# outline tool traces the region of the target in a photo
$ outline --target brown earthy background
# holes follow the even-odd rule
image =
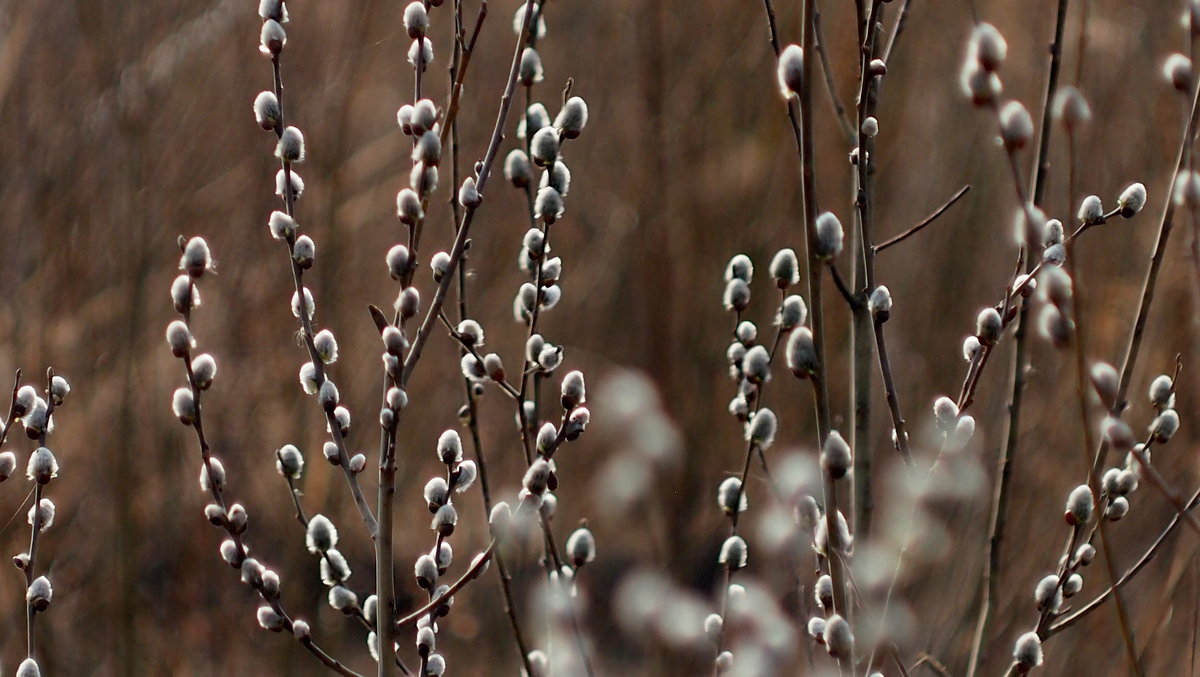
[[[38,619],[44,675],[322,674],[319,666],[292,641],[257,629],[253,594],[217,556],[218,533],[203,523],[194,438],[170,416],[169,395],[184,379],[163,341],[180,234],[206,236],[219,263],[194,325],[202,348],[216,355],[221,369],[205,407],[209,434],[230,472],[230,497],[248,506],[255,555],[283,573],[286,598],[333,652],[368,671],[362,631],[329,608],[273,462],[274,449],[292,441],[306,453],[305,505],[336,518],[358,583],[366,589],[373,553],[338,473],[319,460],[325,423],[295,382],[299,363],[286,262],[264,225],[275,203],[273,137],[256,129],[249,104],[270,82],[269,62],[257,53],[259,24],[253,0],[106,2],[26,0],[0,6],[0,385],[19,367],[32,381],[50,364],[75,386],[51,443],[64,469],[50,490],[59,514],[40,551],[55,584],[55,605]],[[683,462],[658,494],[663,524],[615,515],[594,483],[614,447],[611,436],[590,433],[561,453],[560,536],[586,516],[600,544],[586,618],[606,674],[681,674],[618,635],[608,607],[616,581],[640,561],[708,595],[716,579],[716,551],[727,530],[713,500],[717,482],[742,464],[741,428],[724,410],[734,391],[723,358],[732,319],[720,307],[721,272],[730,255],[744,251],[760,266],[752,317],[769,328],[767,261],[780,246],[802,247],[798,163],[777,87],[762,5],[751,1],[549,0],[547,37],[539,44],[548,79],[535,90],[553,112],[567,77],[590,105],[591,124],[567,149],[574,182],[554,248],[565,261],[564,300],[545,317],[544,332],[594,384],[624,367],[653,378],[684,437]],[[965,0],[916,0],[881,91],[877,217],[881,237],[905,230],[967,182],[973,192],[929,231],[879,256],[879,278],[897,298],[888,332],[900,397],[911,422],[925,424],[933,397],[957,391],[965,368],[959,350],[979,308],[997,301],[1013,265],[1011,184],[992,118],[961,97],[956,76],[972,20]],[[318,325],[335,329],[343,356],[333,369],[358,427],[350,446],[371,454],[379,395],[379,345],[365,305],[388,305],[396,294],[381,254],[403,234],[394,214],[395,191],[408,180],[409,150],[394,113],[412,94],[401,2],[296,0],[284,62],[289,121],[305,130],[309,153],[298,219],[317,242],[317,263],[308,281],[318,300]],[[1151,194],[1146,213],[1090,232],[1077,249],[1092,358],[1120,362],[1172,169],[1186,104],[1159,76],[1162,59],[1187,45],[1177,2],[1074,1],[1067,36],[1075,36],[1085,4],[1089,35],[1082,55],[1069,39],[1062,81],[1081,84],[1097,115],[1081,138],[1079,189],[1112,203],[1125,184],[1142,180]],[[1010,532],[986,675],[1004,670],[1013,638],[1033,622],[1032,587],[1058,561],[1063,498],[1080,479],[1072,371],[1061,355],[1035,340]],[[951,545],[940,559],[916,563],[902,590],[917,617],[906,652],[928,651],[962,675],[986,537],[990,489],[942,509]],[[1137,430],[1150,421],[1144,388],[1182,352],[1185,367],[1178,390],[1183,432],[1154,459],[1181,492],[1195,485],[1197,337],[1184,221],[1168,257],[1127,419]],[[411,386],[398,493],[400,599],[412,608],[411,562],[431,541],[419,489],[435,470],[434,441],[455,419],[461,396],[456,347],[439,333]],[[1195,536],[1184,530],[1127,591],[1148,674],[1191,674],[1199,595]],[[526,222],[523,196],[496,180],[473,231],[470,292],[491,348],[515,363],[524,332],[511,318],[511,297],[522,280],[515,259]],[[454,674],[517,674],[517,664],[493,578],[462,592],[438,640]],[[484,152],[511,52],[513,0],[494,0],[467,83],[461,120],[464,167]],[[1053,14],[1050,2],[977,0],[979,11],[1008,37],[1005,94],[1038,108]],[[1121,674],[1126,666],[1113,612],[1107,608],[1047,644],[1046,674]],[[816,89],[820,204],[850,220],[850,166],[823,87]],[[481,405],[491,481],[510,495],[524,470],[508,402],[491,391]],[[1113,526],[1119,570],[1137,558],[1172,514],[1161,495],[1143,488],[1128,519]],[[1006,345],[980,386],[976,452],[990,474],[1003,432]],[[780,446],[811,443],[815,436],[809,392],[781,369],[770,399],[781,420]],[[856,65],[851,4],[827,1],[822,9],[840,96],[852,102]],[[11,568],[0,581],[0,671],[8,675],[24,655],[23,581]],[[25,481],[0,484],[0,542],[7,557],[26,547]],[[834,299],[829,333],[835,417],[845,416],[848,313]],[[460,567],[487,542],[478,493],[460,498],[463,523],[453,539]],[[436,100],[444,100],[449,14],[432,11],[437,61],[429,76]],[[444,178],[422,256],[450,244],[449,180]],[[1045,207],[1064,222],[1073,213],[1057,163]],[[799,1],[777,4],[784,42],[800,41]],[[527,599],[539,571],[532,555],[516,563],[519,599]],[[877,455],[891,461],[881,389],[875,414]],[[787,563],[752,557],[752,574],[776,579]],[[757,506],[769,503],[760,479],[749,484]],[[1096,570],[1082,593],[1087,600],[1104,586]],[[18,432],[8,443],[24,459],[30,446]],[[424,273],[417,278],[427,300],[434,289]]]

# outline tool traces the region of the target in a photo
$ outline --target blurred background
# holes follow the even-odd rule
[[[229,496],[249,509],[254,555],[282,573],[288,611],[312,622],[318,641],[360,671],[372,670],[362,630],[329,608],[273,460],[275,448],[297,443],[310,463],[303,483],[305,507],[335,519],[360,592],[373,580],[373,552],[338,471],[319,461],[325,422],[295,381],[301,361],[285,257],[264,226],[274,208],[274,137],[255,126],[250,102],[271,84],[270,62],[258,53],[259,20],[253,0],[125,2],[24,0],[0,6],[0,388],[18,368],[35,384],[50,364],[75,386],[50,443],[63,467],[49,491],[59,510],[38,557],[55,583],[55,605],[37,619],[43,675],[323,674],[319,665],[292,641],[257,629],[255,596],[216,555],[222,535],[203,521],[195,438],[170,415],[169,398],[185,377],[163,341],[181,236],[203,235],[213,247],[218,275],[205,279],[193,330],[221,367],[204,409],[209,437],[230,473]],[[623,574],[646,566],[707,597],[720,582],[715,555],[729,528],[713,501],[718,482],[742,467],[741,427],[725,410],[735,391],[723,358],[733,320],[721,307],[722,271],[731,254],[747,253],[760,268],[749,316],[767,332],[775,309],[765,266],[779,247],[803,249],[798,165],[760,3],[549,0],[541,52],[547,79],[533,93],[554,113],[568,77],[591,108],[588,130],[565,149],[574,182],[553,248],[564,260],[563,301],[543,318],[542,331],[595,386],[628,368],[650,378],[681,435],[677,460],[656,485],[654,521],[614,509],[598,479],[630,443],[595,416],[593,430],[560,453],[559,539],[586,517],[601,553],[584,587],[591,604],[584,618],[604,673],[682,674],[709,669],[703,653],[665,664],[657,646],[619,634],[609,603]],[[957,393],[966,367],[960,349],[979,309],[997,301],[1013,267],[1011,180],[990,113],[974,109],[958,90],[958,71],[972,19],[964,0],[916,0],[886,75],[879,105],[876,231],[883,238],[909,228],[966,183],[974,189],[933,227],[878,257],[879,277],[897,300],[887,330],[899,397],[913,426],[926,425],[935,396]],[[400,1],[295,2],[284,61],[287,115],[309,142],[298,221],[317,243],[317,265],[306,278],[317,299],[317,325],[335,330],[342,350],[333,371],[357,425],[349,445],[372,460],[380,383],[379,340],[365,308],[396,297],[381,254],[406,236],[395,216],[395,192],[408,182],[410,143],[394,120],[413,89]],[[1062,81],[1080,85],[1096,115],[1080,136],[1078,190],[1112,204],[1127,183],[1145,182],[1151,202],[1143,215],[1089,232],[1076,249],[1090,358],[1120,364],[1173,169],[1188,104],[1159,75],[1166,55],[1187,49],[1181,2],[1073,1]],[[1065,494],[1078,483],[1081,438],[1070,362],[1035,339],[1000,588],[983,675],[1005,669],[1013,639],[1033,624],[1032,586],[1058,563]],[[913,613],[903,653],[935,655],[956,676],[966,671],[996,458],[1002,445],[1008,339],[982,379],[975,406],[978,483],[934,511],[946,548],[912,560],[898,593]],[[1154,460],[1182,493],[1195,487],[1197,324],[1187,246],[1194,225],[1183,219],[1171,241],[1126,419],[1139,431],[1153,418],[1144,394],[1151,379],[1184,357],[1177,398],[1184,429]],[[410,562],[432,544],[420,487],[438,470],[433,446],[463,401],[456,346],[438,331],[414,377],[403,427],[397,525],[400,604],[416,607]],[[1126,596],[1148,674],[1192,674],[1200,590],[1195,536],[1182,530],[1129,588]],[[523,280],[515,259],[528,222],[524,195],[495,179],[473,230],[468,297],[492,349],[518,364],[525,329],[512,320],[511,298]],[[456,674],[516,674],[519,670],[493,574],[461,593],[438,641]],[[493,0],[467,80],[460,119],[464,168],[485,152],[512,50],[514,0]],[[976,6],[1009,40],[1003,94],[1039,109],[1054,3],[976,0]],[[1124,654],[1111,608],[1046,643],[1047,674],[1124,674]],[[819,203],[850,223],[851,166],[824,87],[815,88]],[[525,470],[508,400],[489,390],[480,407],[492,492],[511,499]],[[1126,519],[1112,526],[1118,571],[1142,554],[1173,513],[1161,496],[1144,487]],[[779,368],[769,399],[781,420],[778,448],[810,446],[815,430],[808,387]],[[838,95],[849,105],[856,90],[853,6],[826,1],[821,8]],[[0,583],[0,670],[9,675],[24,653],[24,579],[11,568]],[[809,566],[752,556],[750,575],[770,580],[781,604],[802,623],[811,609]],[[848,412],[848,312],[832,297],[828,332],[835,424]],[[7,556],[27,548],[27,483],[20,477],[0,485],[0,541]],[[461,496],[456,571],[488,542],[480,494]],[[426,81],[436,101],[445,101],[451,15],[445,7],[431,11],[436,61]],[[422,260],[451,243],[450,182],[444,177],[422,247]],[[882,393],[876,377],[875,476],[882,487],[895,475]],[[1056,134],[1045,209],[1069,222],[1061,134]],[[532,546],[512,561],[519,602],[528,614],[539,568]],[[800,42],[800,2],[777,1],[783,42]],[[757,469],[748,487],[754,507],[771,504]],[[24,462],[31,447],[17,430],[6,445]],[[830,667],[798,648],[796,671]],[[1082,597],[1103,591],[1104,575],[1093,570]],[[433,282],[420,273],[419,290],[431,299]],[[516,144],[513,114],[503,152]],[[479,0],[463,0],[470,21]],[[1086,43],[1077,39],[1086,10]]]

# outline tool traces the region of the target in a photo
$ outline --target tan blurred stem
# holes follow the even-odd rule
[[[810,317],[817,366],[812,378],[819,436],[819,443],[823,444],[831,431],[831,420],[824,346],[824,311],[822,297],[822,267],[816,256],[816,231],[815,224],[818,210],[816,202],[812,91],[814,58],[803,58],[801,90],[798,99],[788,98],[789,117],[799,142],[805,219]],[[823,486],[826,526],[828,534],[827,549],[831,554],[827,559],[834,590],[834,610],[849,618],[849,609],[846,604],[846,584],[842,561],[838,555],[842,547],[837,518],[838,506],[836,482],[825,472]],[[812,54],[809,48],[815,44],[814,24],[815,0],[806,0],[804,4],[803,21],[804,33],[802,45],[806,53]],[[846,661],[838,660],[839,669],[844,676],[849,668]],[[798,118],[799,130],[795,129]]]
[[[1114,607],[1121,628],[1124,644],[1134,672],[1139,675],[1145,673],[1136,647],[1136,637],[1120,592],[1114,588]],[[1085,403],[1086,381],[1083,338],[1084,334],[1077,322],[1079,361],[1077,368],[1079,374],[1078,395],[1084,420],[1085,443],[1088,450],[1095,446],[1089,421],[1086,415],[1087,407]],[[1068,161],[1068,208],[1075,204],[1076,188],[1076,145],[1073,130],[1067,130]],[[1116,586],[1115,560],[1111,551],[1111,543],[1105,521],[1101,515],[1096,522],[1105,551],[1105,568],[1111,585]],[[1094,466],[1089,474],[1089,480],[1094,496],[1100,496],[1097,470]],[[1080,38],[1081,55],[1085,31],[1087,9],[1085,0],[1082,10]],[[1074,278],[1073,255],[1070,239],[1066,244],[1068,252],[1067,260]],[[1082,225],[1071,235],[1071,240],[1089,226]],[[1077,298],[1074,302],[1077,308],[1083,302]]]
[[[1091,465],[1090,450],[1095,447],[1095,443],[1088,399],[1089,379],[1086,355],[1087,335],[1083,307],[1083,284],[1077,273],[1073,248],[1068,248],[1065,267],[1074,284],[1070,302],[1073,319],[1073,352],[1076,377],[1076,394],[1083,434],[1082,459],[1088,486],[1096,504],[1101,494],[1101,485],[1099,475]],[[1141,677],[1145,674],[1137,652],[1135,636],[1126,605],[1119,592],[1114,595],[1114,608],[1132,674]],[[1101,513],[1096,518],[1099,529],[1102,557],[1110,585],[1115,585],[1118,579],[1112,545],[1105,518]],[[1073,185],[1074,156],[1068,160],[1068,184]],[[1038,626],[1039,633],[1043,631],[1049,621],[1045,619]],[[1073,151],[1073,134],[1068,133],[1069,145]],[[1059,579],[1060,590],[1065,579],[1065,572]],[[1068,552],[1065,558],[1069,561],[1072,553]]]
[[[974,677],[986,639],[992,600],[997,597],[1002,545],[1009,499],[1013,463],[1019,442],[1022,400],[1026,381],[1027,349],[1026,341],[1029,316],[1029,303],[1021,303],[1017,316],[1012,357],[1009,367],[1009,397],[1004,448],[998,458],[997,481],[991,511],[986,567],[982,577],[980,606],[968,666],[967,677]],[[1051,103],[1058,81],[1068,0],[1058,0],[1054,36],[1049,48],[1049,61],[1041,105],[1037,153],[1035,157],[1032,179],[1032,200],[1035,205],[1042,201],[1048,160],[1049,141],[1051,133]],[[1018,196],[1027,219],[1026,238],[1033,223],[1031,206],[1026,199],[1015,158],[1010,152],[1011,164]],[[1024,246],[1021,251],[1026,254],[1025,273],[1031,273],[1034,265]],[[1007,294],[1002,307],[1007,310],[1010,302]],[[972,3],[972,11],[977,23],[978,16]]]
[[[814,13],[814,33],[816,41],[815,46],[821,64],[825,87],[830,99],[836,118],[849,146],[853,148],[855,144],[855,128],[837,91],[834,77],[821,25],[821,14],[818,7]]]
[[[1109,413],[1118,418],[1127,406],[1126,399],[1145,332],[1150,309],[1153,301],[1157,282],[1173,227],[1176,206],[1173,199],[1173,189],[1181,174],[1187,166],[1191,146],[1200,116],[1200,87],[1196,87],[1193,95],[1190,114],[1180,144],[1175,170],[1165,192],[1165,204],[1154,249],[1143,285],[1138,311],[1126,350],[1115,404]],[[1109,444],[1102,440],[1097,449],[1093,465],[1097,472],[1105,466]]]

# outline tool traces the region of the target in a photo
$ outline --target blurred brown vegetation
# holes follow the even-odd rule
[[[230,496],[249,507],[254,553],[283,573],[285,598],[333,651],[367,670],[362,633],[329,609],[272,458],[279,445],[293,441],[307,454],[306,506],[336,517],[358,582],[371,578],[372,552],[339,475],[319,460],[325,424],[295,382],[300,362],[285,262],[264,224],[275,204],[273,141],[253,124],[249,103],[270,81],[269,63],[257,53],[258,21],[253,0],[119,2],[25,0],[0,7],[0,375],[22,368],[30,382],[49,364],[75,385],[51,442],[64,469],[52,492],[59,514],[42,551],[56,585],[55,606],[39,619],[44,675],[321,674],[319,666],[292,642],[256,628],[253,596],[217,556],[218,535],[202,521],[195,441],[170,415],[168,398],[182,376],[163,341],[180,234],[206,236],[219,263],[194,325],[201,344],[222,366],[205,410],[210,436],[230,472]],[[609,587],[638,560],[660,552],[653,564],[686,585],[711,590],[724,524],[712,498],[718,481],[741,464],[740,427],[724,411],[733,390],[722,359],[732,319],[720,309],[721,271],[730,254],[746,252],[761,268],[780,246],[802,247],[798,164],[777,86],[760,3],[549,0],[549,35],[540,45],[548,80],[536,90],[552,111],[568,76],[591,107],[591,125],[568,149],[575,182],[554,246],[565,262],[564,301],[545,317],[545,333],[594,384],[621,366],[642,370],[655,380],[686,439],[685,467],[660,494],[669,523],[657,529],[613,518],[591,482],[612,449],[588,434],[562,454],[559,531],[587,516],[601,548],[589,621],[605,665],[627,674],[666,674],[616,636],[608,617]],[[974,191],[930,230],[879,257],[879,276],[897,299],[888,330],[899,393],[910,421],[925,421],[934,396],[957,391],[965,367],[959,350],[979,308],[995,302],[1013,266],[1011,185],[990,116],[973,109],[958,91],[957,70],[972,18],[964,0],[916,0],[881,93],[876,210],[881,237],[903,231],[967,182]],[[393,116],[412,91],[399,2],[319,2],[294,1],[284,68],[289,120],[304,129],[310,149],[298,219],[317,242],[317,321],[337,332],[343,357],[334,368],[358,427],[350,446],[370,453],[379,391],[379,347],[365,305],[390,303],[395,293],[381,254],[403,235],[394,215],[394,193],[407,180],[409,152]],[[1185,47],[1176,2],[1087,1],[1088,39],[1082,57],[1070,37],[1063,82],[1079,82],[1097,115],[1081,139],[1079,188],[1110,203],[1133,180],[1147,184],[1152,204],[1141,217],[1090,232],[1077,249],[1092,357],[1120,363],[1184,121],[1184,103],[1158,76],[1162,58]],[[1012,639],[1032,622],[1032,586],[1057,562],[1063,497],[1079,480],[1079,433],[1069,362],[1035,341],[1002,589],[985,675],[1006,667]],[[983,556],[990,491],[984,489],[945,513],[953,548],[911,573],[903,590],[919,619],[909,650],[925,649],[962,674]],[[1182,352],[1185,368],[1178,392],[1183,433],[1154,458],[1176,487],[1187,492],[1195,483],[1197,322],[1188,282],[1187,226],[1176,231],[1133,391],[1135,429],[1149,422],[1142,392]],[[400,603],[412,604],[408,562],[431,544],[419,490],[435,466],[434,443],[462,401],[455,346],[439,336],[411,385],[398,494]],[[1149,674],[1180,674],[1191,666],[1198,588],[1195,536],[1182,531],[1126,594]],[[519,240],[526,227],[523,197],[496,181],[477,222],[471,254],[470,299],[495,351],[517,356],[523,331],[510,318]],[[462,593],[440,641],[455,673],[514,674],[517,666],[493,579]],[[511,49],[513,0],[494,0],[469,77],[461,119],[464,166],[484,152]],[[1038,107],[1054,11],[1048,3],[979,0],[979,11],[1009,38],[1004,94]],[[1122,674],[1125,660],[1113,613],[1106,608],[1047,644],[1047,674]],[[823,87],[818,96],[818,199],[849,223],[850,168]],[[493,486],[514,489],[523,469],[507,403],[493,393],[483,399],[484,435]],[[1137,557],[1172,514],[1162,497],[1144,488],[1129,518],[1116,525],[1118,570]],[[1003,432],[1005,357],[989,368],[979,392],[977,453],[990,474]],[[808,444],[815,436],[808,391],[781,370],[772,400],[781,420],[781,445]],[[822,7],[840,96],[852,100],[856,64],[849,2]],[[0,670],[12,670],[23,652],[22,582],[11,569],[0,584]],[[0,541],[7,556],[25,546],[23,483],[0,485]],[[848,314],[839,305],[830,321],[835,416],[845,416]],[[453,539],[462,565],[485,541],[479,494],[464,496],[463,526]],[[1053,145],[1047,212],[1068,221],[1060,137]],[[442,101],[449,42],[446,11],[433,12],[437,58],[430,84]],[[450,245],[449,210],[442,198],[431,211],[425,254]],[[800,2],[778,2],[784,42],[798,42]],[[874,417],[876,455],[890,460],[881,392]],[[517,565],[522,600],[538,576],[532,555]],[[757,284],[756,321],[769,326],[767,285]],[[775,563],[753,557],[752,573],[769,576]],[[1104,576],[1094,571],[1083,597],[1102,590]],[[1075,2],[1066,34],[1076,36],[1081,2]],[[767,500],[760,478],[749,489]]]

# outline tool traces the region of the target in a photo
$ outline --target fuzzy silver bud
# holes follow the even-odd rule
[[[16,470],[17,461],[15,453],[11,451],[0,453],[0,482],[3,482],[14,474]]]
[[[557,130],[551,127],[543,127],[534,134],[531,144],[530,151],[532,159],[537,166],[546,167],[557,160],[559,149],[559,139]]]
[[[757,411],[745,426],[745,436],[746,440],[764,452],[773,444],[778,424],[777,417],[771,409],[763,407]]]
[[[892,297],[888,288],[882,285],[875,288],[871,293],[868,300],[868,309],[872,316],[879,322],[886,322],[889,318],[891,309],[893,304]]]
[[[728,477],[718,486],[717,501],[724,514],[731,516],[736,513],[745,511],[748,507],[748,497],[742,486],[740,479],[736,477]]]
[[[306,548],[313,554],[320,554],[331,549],[336,548],[338,540],[338,532],[333,523],[323,515],[317,514],[310,519],[306,531]]]
[[[845,477],[853,465],[852,449],[838,431],[834,430],[827,435],[820,457],[820,463],[823,470],[829,477],[835,480]]]
[[[283,131],[280,136],[275,153],[276,157],[287,163],[300,163],[304,161],[306,153],[304,138],[302,132],[294,126],[288,126]]]
[[[1119,385],[1119,376],[1115,368],[1105,362],[1098,362],[1092,365],[1090,373],[1091,381],[1096,393],[1104,407],[1110,411],[1116,407]]]
[[[777,76],[781,94],[786,98],[800,93],[803,79],[803,68],[804,52],[800,46],[791,43],[780,52],[777,70]]]
[[[521,188],[529,186],[534,178],[529,158],[522,149],[514,149],[506,156],[504,166],[504,176],[514,187]]]
[[[535,216],[548,224],[553,224],[561,217],[565,210],[562,196],[560,192],[553,187],[548,186],[540,188],[535,199]]]
[[[796,377],[803,379],[809,378],[817,373],[820,366],[812,333],[807,327],[797,327],[789,336],[785,353],[788,367]]]
[[[995,72],[1005,60],[1007,52],[1007,44],[1003,36],[993,25],[986,23],[978,23],[972,33],[969,44],[969,58],[973,58],[984,71]]]
[[[1152,382],[1149,388],[1148,395],[1150,401],[1155,408],[1160,410],[1169,406],[1172,401],[1174,390],[1174,385],[1170,376],[1163,374],[1156,377]]]
[[[1091,108],[1083,94],[1076,87],[1068,86],[1060,89],[1054,97],[1052,111],[1054,118],[1060,122],[1068,131],[1076,131],[1089,122],[1092,116]]]
[[[987,307],[980,311],[977,317],[976,332],[976,336],[982,345],[989,346],[994,344],[1000,339],[1003,328],[1003,324],[1002,319],[998,311],[992,307]]]
[[[186,244],[178,266],[192,278],[200,278],[206,271],[211,269],[213,265],[210,249],[206,241],[201,237],[190,238]]]
[[[1133,183],[1126,188],[1120,195],[1117,202],[1120,209],[1120,215],[1124,218],[1130,218],[1135,215],[1143,209],[1147,200],[1147,193],[1144,184],[1140,183]]]
[[[166,338],[174,356],[182,358],[186,356],[196,343],[187,324],[180,320],[174,320],[168,326],[166,332]],[[22,410],[13,412],[20,416],[31,407],[34,397],[28,397],[29,405],[22,404]],[[28,387],[30,395],[37,393],[30,386],[24,386],[21,391]]]
[[[174,392],[172,400],[172,410],[175,416],[185,425],[191,425],[195,422],[198,412],[196,405],[194,396],[191,390],[185,387],[181,387]]]
[[[782,331],[789,331],[804,323],[807,318],[807,307],[802,297],[798,295],[790,295],[783,300],[776,318],[776,323]]]
[[[849,623],[839,614],[834,614],[828,618],[823,633],[824,643],[830,655],[839,659],[848,659],[852,657],[854,640]]]
[[[1007,103],[1001,110],[999,116],[1001,137],[1006,148],[1013,150],[1020,149],[1026,146],[1032,138],[1034,130],[1033,121],[1028,111],[1023,104],[1015,100]]]
[[[576,569],[594,561],[596,557],[596,544],[594,534],[585,527],[580,527],[571,533],[566,544],[566,552]]]
[[[584,99],[574,95],[566,101],[555,120],[554,124],[564,139],[573,139],[578,137],[586,126],[588,119],[588,108]]]
[[[281,52],[286,44],[287,40],[286,32],[280,23],[272,18],[264,21],[260,35],[260,52],[265,55],[275,57]]]
[[[1086,484],[1078,486],[1069,494],[1066,505],[1065,519],[1069,526],[1083,526],[1090,522],[1094,512],[1094,502],[1091,490]]]
[[[1020,672],[1024,673],[1043,664],[1043,654],[1040,638],[1036,632],[1027,632],[1019,637],[1014,645],[1013,656]]]
[[[817,217],[815,228],[816,233],[815,242],[815,254],[818,259],[827,261],[839,255],[842,251],[844,235],[842,225],[836,216],[830,212],[824,212]]]
[[[424,37],[429,25],[429,20],[427,11],[424,4],[419,1],[415,0],[405,8],[403,19],[405,28],[409,37],[415,40]]]

